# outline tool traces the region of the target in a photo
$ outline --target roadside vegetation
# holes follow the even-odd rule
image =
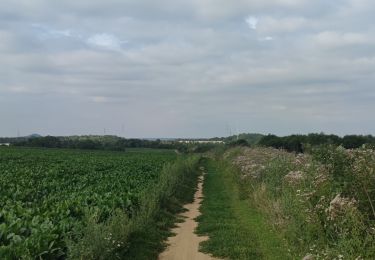
[[[210,239],[201,243],[201,249],[203,252],[213,254],[213,256],[226,259],[289,259],[290,255],[281,237],[277,235],[275,231],[271,229],[261,213],[254,207],[250,206],[250,201],[246,198],[241,198],[237,177],[233,173],[233,168],[225,162],[221,162],[208,159],[204,164],[207,172],[203,189],[204,199],[201,209],[202,215],[197,219],[199,223],[197,233],[204,236],[208,235]]]
[[[238,181],[239,197],[244,200],[249,200],[249,206],[261,213],[268,224],[275,231],[285,240],[287,249],[298,259],[304,257],[308,259],[375,259],[375,212],[374,208],[375,198],[375,150],[365,148],[349,150],[339,146],[312,147],[309,154],[296,154],[270,148],[237,148],[227,151],[223,157],[226,161],[230,161],[235,169],[234,173]]]

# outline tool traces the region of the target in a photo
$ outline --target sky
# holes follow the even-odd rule
[[[373,115],[375,108],[375,2],[371,0],[235,0],[192,0],[188,1],[174,0],[64,0],[60,1],[42,0],[3,0],[0,12],[0,137],[33,134],[52,135],[113,134],[126,137],[202,137],[224,136],[239,132],[254,132],[284,135],[296,133],[325,132],[339,134],[375,134],[375,121]]]

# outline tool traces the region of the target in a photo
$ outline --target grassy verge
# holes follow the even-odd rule
[[[254,149],[245,148],[229,150],[222,156],[237,169],[236,178],[240,179],[239,188],[241,197],[251,201],[251,205],[265,216],[266,221],[285,240],[296,259],[308,256],[318,259],[375,259],[375,212],[374,208],[375,188],[375,151],[364,147],[356,150],[347,150],[341,147],[327,146],[311,148],[309,154],[294,154],[279,150],[259,147]]]
[[[273,232],[260,213],[250,206],[248,200],[241,200],[239,194],[237,182],[230,166],[211,160],[206,160],[205,164],[208,174],[206,175],[203,190],[205,197],[201,209],[202,215],[198,218],[199,224],[197,233],[201,235],[207,235],[211,238],[201,244],[203,252],[210,253],[217,257],[233,259],[290,259],[283,241]]]
[[[160,176],[160,180],[156,186],[153,186],[144,193],[140,201],[140,209],[130,220],[124,212],[115,212],[111,218],[105,223],[99,223],[94,212],[90,214],[87,221],[88,225],[84,227],[79,238],[74,241],[69,241],[69,253],[70,259],[157,259],[158,255],[165,247],[165,240],[170,234],[170,230],[174,225],[177,220],[177,214],[183,210],[183,205],[193,201],[194,195],[196,189],[199,172],[198,168],[200,159],[197,157],[191,157],[182,159],[171,165],[166,166]]]

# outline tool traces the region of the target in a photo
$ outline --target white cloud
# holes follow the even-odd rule
[[[292,17],[274,18],[269,16],[265,16],[258,19],[260,20],[258,28],[258,32],[262,33],[263,34],[272,34],[289,33],[294,32],[303,28],[308,25],[311,26],[312,22],[308,23],[308,22],[305,18],[301,17]]]
[[[373,41],[366,35],[361,33],[353,33],[330,31],[324,31],[317,34],[313,37],[315,42],[319,45],[321,46],[330,48],[346,46],[362,44],[369,44]]]
[[[127,41],[122,41],[114,35],[109,33],[101,33],[93,34],[87,38],[81,35],[83,34],[77,32],[70,29],[58,30],[49,26],[42,24],[32,24],[32,26],[36,31],[38,37],[42,40],[50,39],[67,38],[73,38],[79,41],[86,42],[89,46],[97,48],[120,51],[122,49],[122,45]]]
[[[261,41],[271,41],[275,39],[271,36],[267,36],[262,38],[258,39]]]
[[[72,34],[71,30],[54,30],[56,31],[51,31],[51,34],[57,37],[73,37],[73,32]]]
[[[117,51],[122,49],[122,44],[126,43],[126,41],[122,41],[115,36],[111,34],[105,33],[99,33],[101,34],[96,34],[92,36],[87,39],[87,43],[91,46],[110,50],[117,50]]]
[[[35,24],[35,23],[30,26],[35,29],[38,36],[39,37],[43,39],[55,38],[70,37],[80,37],[74,33],[70,29],[58,30],[42,24]]]
[[[321,5],[319,4],[311,3],[311,1],[307,0],[240,0],[232,1],[224,0],[192,0],[187,2],[191,4],[184,7],[189,11],[189,6],[200,18],[215,19],[221,20],[222,19],[234,17],[243,16],[249,13],[260,13],[267,12],[274,13],[279,11],[292,10],[299,10],[308,7],[315,7]],[[180,1],[176,1],[172,2],[168,1],[168,5],[181,5]]]
[[[251,29],[255,30],[257,29],[258,21],[259,21],[258,18],[257,18],[253,16],[248,16],[245,20],[245,21],[248,25],[250,28]]]

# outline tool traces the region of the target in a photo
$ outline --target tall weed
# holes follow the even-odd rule
[[[242,199],[247,198],[268,217],[269,223],[282,234],[296,254],[302,257],[308,254],[313,254],[316,259],[357,259],[375,259],[375,169],[375,150],[363,148],[355,150],[348,150],[341,147],[325,146],[312,148],[310,155],[297,155],[278,150],[261,148],[251,149],[243,148],[239,154],[238,149],[233,153],[227,153],[237,155],[230,160],[239,170],[238,177]]]

